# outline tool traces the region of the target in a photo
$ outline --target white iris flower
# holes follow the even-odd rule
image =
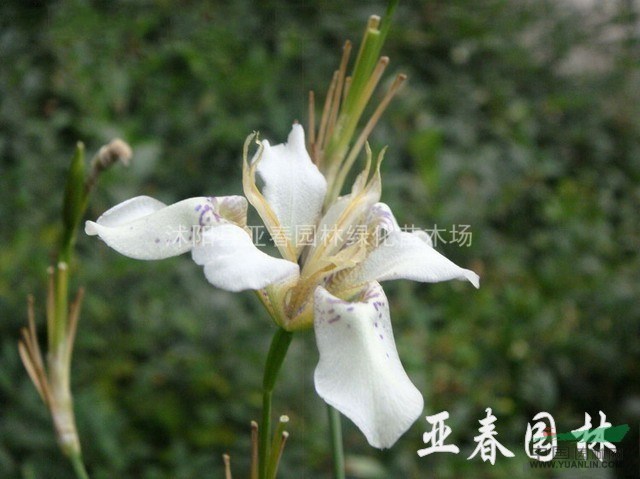
[[[403,369],[394,342],[387,299],[379,282],[401,278],[424,282],[436,282],[454,279],[468,280],[478,288],[478,275],[453,263],[435,250],[427,234],[402,232],[389,207],[381,202],[380,157],[372,169],[371,154],[364,170],[355,181],[350,194],[338,198],[323,211],[326,195],[333,178],[325,178],[308,155],[302,125],[294,124],[287,143],[274,146],[263,140],[252,160],[248,159],[249,138],[245,146],[243,172],[244,196],[190,198],[168,206],[158,200],[143,196],[130,199],[105,212],[96,222],[88,221],[85,230],[88,235],[97,235],[115,250],[128,257],[147,260],[162,259],[191,251],[193,260],[203,267],[206,278],[214,286],[230,291],[255,290],[275,321],[284,329],[291,331],[314,327],[320,358],[314,376],[316,391],[329,404],[351,419],[362,431],[371,445],[378,448],[390,448],[422,413],[423,398]],[[247,200],[256,208],[282,257],[272,257],[255,247],[247,221]],[[263,183],[263,188],[256,187],[256,171]]]

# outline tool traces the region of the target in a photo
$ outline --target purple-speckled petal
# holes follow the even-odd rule
[[[315,316],[314,327],[320,358],[314,377],[316,390],[323,399],[353,421],[364,434],[371,445],[378,448],[390,448],[420,415],[423,408],[423,398],[406,374],[398,357],[390,321],[388,303],[380,285],[374,282],[369,284],[362,296],[362,302],[351,303],[339,300],[321,286],[317,288],[315,294]],[[374,296],[380,312],[367,297]]]
[[[215,286],[232,291],[261,288],[285,278],[292,277],[298,274],[299,268],[297,264],[281,259],[272,257],[260,251],[252,242],[251,236],[245,231],[247,203],[245,198],[238,196],[223,197],[202,197],[187,199],[169,206],[148,197],[139,197],[128,200],[107,211],[95,222],[88,221],[84,229],[88,235],[98,235],[111,247],[126,256],[144,260],[161,259],[181,254],[192,250],[194,262],[203,266],[207,279]]]
[[[85,232],[89,235],[97,235],[111,247],[122,254],[131,258],[147,260],[160,259],[178,255],[188,251],[199,242],[205,230],[224,224],[234,223],[244,226],[246,219],[247,202],[244,198],[237,196],[215,198],[207,197],[190,198],[168,206],[157,200],[143,195],[128,200],[115,206],[100,216],[96,222],[86,221]]]
[[[212,204],[211,198],[203,197],[190,198],[168,206],[161,202],[150,197],[140,196],[123,202],[107,211],[95,222],[86,221],[85,232],[89,235],[97,235],[111,247],[120,253],[131,258],[147,260],[161,259],[185,253],[198,243],[204,229],[229,223]]]

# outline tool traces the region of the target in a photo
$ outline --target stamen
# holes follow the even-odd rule
[[[338,78],[338,71],[336,70],[333,75],[327,95],[325,99],[319,132],[317,145],[318,144],[321,151],[319,157],[319,164],[322,163],[322,150],[324,150],[325,136],[328,127],[328,123],[330,115],[331,101],[334,95],[334,90],[335,90]]]
[[[36,332],[33,296],[29,295],[27,307],[28,321],[28,327],[21,330],[22,338],[19,342],[19,354],[26,369],[40,396],[47,407],[51,404],[51,395],[41,352],[38,344]]]
[[[223,454],[223,460],[225,468],[225,479],[232,479],[232,476],[230,466],[230,456],[227,454]]]
[[[374,70],[373,71],[366,84],[360,105],[362,109],[364,109],[380,80],[389,63],[389,58],[385,56],[379,59]]]
[[[284,450],[289,434],[287,431],[284,431],[281,436],[281,438],[274,451],[277,452],[277,456],[275,458],[274,462],[273,473],[270,477],[270,479],[276,479],[277,471],[278,471],[279,463],[283,454]]]
[[[345,79],[344,89],[343,96],[345,98],[348,96],[352,80],[352,78],[351,76],[347,76]]]
[[[333,133],[340,108],[341,96],[343,91],[347,67],[351,51],[352,46],[351,42],[347,40],[344,45],[340,66],[338,72],[338,77],[334,94],[328,128],[327,138],[331,138]]]
[[[364,128],[360,134],[356,142],[351,149],[349,154],[344,162],[338,175],[336,183],[342,185],[356,158],[379,120],[393,98],[403,85],[407,78],[405,74],[399,74],[372,115]]]
[[[47,292],[46,317],[47,317],[47,334],[49,341],[49,350],[53,350],[53,339],[54,334],[53,333],[55,325],[55,296],[54,273],[54,269],[51,265],[47,270],[48,277]]]
[[[23,338],[18,342],[19,353],[21,360],[40,396],[44,400],[44,393],[40,382],[40,378],[33,360],[30,345],[28,338],[28,333],[24,327],[21,331]]]
[[[29,295],[27,308],[28,314],[28,322],[29,338],[30,348],[32,351],[37,368],[38,367],[44,370],[44,364],[38,343],[37,338],[36,331],[34,305],[34,299],[32,295]]]
[[[316,148],[315,127],[315,95],[312,89],[309,93],[309,108],[308,117],[309,124],[308,131],[309,129],[308,149],[311,155],[313,162],[317,165],[318,161]]]
[[[282,456],[285,444],[289,434],[284,428],[289,419],[287,415],[281,416],[275,432],[272,444],[273,447],[269,461],[269,468],[267,472],[267,479],[276,479],[279,463]]]
[[[281,415],[273,435],[272,444],[276,444],[278,440],[284,431],[284,429],[286,425],[289,421],[289,417],[286,415]]]
[[[33,296],[29,295],[27,302],[27,310],[29,329],[29,333],[30,346],[28,343],[27,345],[31,351],[31,355],[34,360],[36,369],[40,371],[41,379],[40,377],[41,382],[44,382],[43,390],[45,397],[49,394],[44,366],[44,361],[42,358],[42,353],[38,344],[38,338],[36,334],[36,324],[33,303],[34,305]]]
[[[256,421],[251,421],[251,466],[250,479],[258,479],[258,464],[259,460],[258,447],[258,425]]]
[[[368,79],[356,104],[353,111],[354,118],[359,118],[364,110],[389,63],[389,57],[381,57],[378,61],[371,75]],[[338,197],[342,188],[344,181],[338,178],[338,172],[342,170],[344,155],[341,159],[337,157],[335,161],[331,160],[330,168],[327,174],[328,178],[336,178],[326,196],[325,201],[325,207],[332,202]],[[340,144],[336,144],[336,148],[331,151],[338,152],[343,151],[346,156],[349,141],[357,127],[356,122],[353,122],[349,127],[340,140]]]

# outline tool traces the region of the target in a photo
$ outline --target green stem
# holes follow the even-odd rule
[[[327,404],[329,420],[329,426],[332,452],[334,460],[334,475],[335,479],[345,479],[345,465],[343,444],[340,412],[338,410]]]
[[[259,429],[259,475],[260,479],[266,479],[268,468],[267,459],[269,458],[271,435],[271,417],[272,395],[276,380],[292,339],[292,333],[280,328],[274,334],[265,365],[263,387],[262,423]]]
[[[269,443],[271,424],[272,391],[263,390],[262,419],[259,430],[259,475],[260,479],[266,479],[268,467],[267,466],[267,459],[269,456],[270,443]]]
[[[66,347],[65,340],[68,318],[68,295],[69,277],[68,264],[64,262],[59,262],[56,269],[55,292],[55,318],[53,336],[52,353],[57,354],[60,347],[62,346]]]
[[[80,454],[74,454],[69,457],[73,466],[74,471],[76,475],[77,479],[89,479],[89,476],[86,470]]]

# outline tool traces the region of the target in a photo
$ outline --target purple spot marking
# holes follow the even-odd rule
[[[333,314],[335,312],[334,308],[331,308],[328,312],[329,314]]]
[[[212,208],[208,205],[204,205],[200,213],[199,219],[199,223],[202,227],[203,226],[203,222],[204,216],[206,213],[206,212],[211,210]]]
[[[199,211],[202,206],[203,205],[198,204],[195,208],[196,213],[198,211]]]
[[[327,321],[329,322],[327,323],[334,323],[339,320],[341,319],[339,315],[336,316],[331,319]]]
[[[353,306],[349,306],[348,308],[347,306],[347,311],[351,312],[351,310],[352,312],[354,308]]]
[[[160,243],[160,239],[158,238],[156,238],[155,241],[156,244]]]
[[[384,338],[382,334],[379,335],[379,336],[382,341]]]
[[[331,304],[348,304],[348,302],[340,299],[329,298],[328,301]]]
[[[375,328],[379,327],[378,326],[378,322],[375,322],[374,325]]]

